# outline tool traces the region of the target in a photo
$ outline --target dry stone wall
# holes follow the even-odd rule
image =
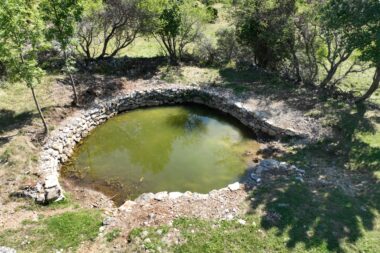
[[[45,203],[63,198],[63,192],[58,180],[59,174],[60,164],[68,160],[71,155],[76,144],[90,133],[97,125],[101,124],[110,118],[120,113],[142,107],[155,106],[166,104],[177,104],[191,102],[205,105],[217,109],[233,116],[254,131],[277,137],[286,136],[293,136],[297,134],[290,130],[281,128],[266,121],[260,114],[245,107],[243,103],[237,98],[218,89],[187,86],[163,86],[154,88],[152,87],[133,91],[97,102],[88,108],[79,111],[69,118],[62,122],[61,126],[52,132],[41,153],[39,163],[40,174],[42,175],[42,182],[37,185],[32,197],[38,202]]]

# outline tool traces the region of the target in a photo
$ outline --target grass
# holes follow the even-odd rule
[[[116,228],[106,234],[105,237],[107,242],[111,242],[120,236],[121,232],[121,230]]]
[[[67,212],[59,215],[46,218],[36,222],[27,222],[22,229],[14,230],[9,230],[0,232],[0,245],[11,247],[16,249],[20,252],[52,252],[58,250],[67,250],[74,251],[79,246],[81,242],[92,240],[96,238],[99,232],[99,227],[102,225],[100,212],[92,210],[80,210],[82,211],[71,212]]]
[[[163,231],[163,227],[153,228],[135,229],[131,234],[132,243],[138,237],[142,238],[142,245],[147,249],[156,250],[160,247],[169,252],[288,252],[379,252],[380,247],[375,241],[380,235],[380,231],[376,229],[380,225],[379,220],[373,218],[377,214],[375,210],[369,207],[368,201],[348,196],[339,190],[312,192],[307,185],[281,180],[277,180],[268,185],[264,185],[251,195],[252,213],[239,218],[244,220],[246,224],[241,224],[237,218],[230,221],[210,221],[188,218],[180,218],[175,220],[172,227],[164,227],[165,232],[158,235],[157,231]],[[180,231],[180,244],[168,244],[162,239],[175,230]],[[148,231],[146,237],[142,237],[143,231]]]
[[[62,200],[57,202],[53,202],[48,205],[44,205],[38,204],[33,200],[29,200],[27,201],[22,205],[18,207],[20,209],[34,211],[39,211],[56,210],[68,208],[78,209],[80,207],[78,203],[77,202],[73,200],[72,196],[69,192],[65,192],[65,199]]]
[[[30,89],[25,84],[21,83],[10,84],[8,83],[0,83],[0,134],[5,131],[14,128],[18,128],[19,126],[29,122],[38,116],[36,107]],[[40,85],[36,86],[35,91],[38,99],[42,108],[53,106],[56,103],[51,91],[52,86],[51,84],[56,77],[57,76],[52,75],[46,76]]]
[[[159,43],[153,38],[151,37],[139,37],[127,48],[124,50],[122,50],[120,56],[137,57],[144,57],[149,58],[163,55],[165,54]]]

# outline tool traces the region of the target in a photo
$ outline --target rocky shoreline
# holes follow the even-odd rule
[[[142,89],[129,91],[117,96],[95,102],[93,105],[78,111],[72,116],[67,119],[55,130],[50,135],[41,153],[39,161],[39,169],[42,180],[32,189],[28,189],[27,195],[33,198],[40,203],[47,203],[58,200],[63,199],[63,191],[59,182],[59,172],[61,163],[67,161],[71,155],[76,144],[89,134],[95,127],[103,123],[108,119],[120,113],[138,108],[144,107],[186,103],[195,103],[205,105],[209,107],[214,108],[231,115],[248,127],[254,132],[274,137],[294,136],[307,137],[304,133],[300,133],[290,129],[282,128],[270,122],[260,113],[244,105],[243,101],[237,97],[230,94],[214,88],[176,85],[169,86],[147,87]]]

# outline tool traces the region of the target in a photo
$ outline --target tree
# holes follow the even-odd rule
[[[64,66],[64,72],[69,75],[71,85],[73,90],[74,98],[74,104],[79,105],[78,97],[73,76],[74,66],[75,62],[70,56],[68,51],[70,47],[72,47],[76,24],[80,21],[81,16],[83,8],[78,0],[45,0],[42,2],[43,18],[49,25],[47,27],[47,36],[50,40],[54,40],[58,42],[64,58],[65,63]]]
[[[1,5],[0,12],[0,61],[6,66],[7,76],[11,82],[25,82],[30,89],[36,106],[44,127],[45,133],[48,133],[48,128],[46,123],[34,90],[35,86],[40,83],[44,73],[42,69],[38,67],[37,58],[37,53],[44,44],[44,25],[39,10],[39,1],[35,0],[0,0]]]
[[[102,3],[101,1],[95,1],[91,6],[87,7],[83,18],[79,25],[78,34],[77,34],[79,41],[79,51],[84,54],[87,60],[100,60],[114,57],[121,50],[126,48],[136,39],[138,35],[144,28],[142,20],[145,18],[144,13],[139,7],[139,0],[106,0]]]
[[[290,47],[294,39],[293,34],[292,17],[296,11],[296,0],[246,0],[239,7],[235,15],[235,19],[238,38],[241,44],[252,48],[254,55],[256,64],[261,67],[273,70],[277,70],[281,62],[290,57],[291,54]]]
[[[142,5],[145,10],[147,10],[150,15],[148,26],[151,28],[151,33],[168,55],[171,63],[176,64],[182,57],[186,46],[200,38],[202,26],[210,20],[212,19],[206,7],[193,0],[184,0],[180,1],[174,0],[160,0],[159,3],[154,0],[145,0]]]
[[[345,47],[349,50],[354,50],[356,49],[360,51],[360,59],[364,61],[370,62],[375,69],[375,72],[371,86],[363,95],[356,100],[356,102],[361,102],[367,99],[379,88],[380,78],[380,0],[368,0],[364,1],[360,0],[330,0],[326,5],[324,9],[323,17],[326,21],[329,27],[333,29],[342,29],[344,38],[346,42]]]
[[[298,10],[292,18],[290,26],[293,26],[292,30],[293,34],[293,39],[289,41],[289,48],[291,56],[289,59],[290,65],[290,76],[298,83],[313,85],[317,79],[319,72],[318,57],[317,53],[320,46],[317,39],[318,35],[318,26],[315,21],[317,14],[314,3],[304,3],[298,6]]]

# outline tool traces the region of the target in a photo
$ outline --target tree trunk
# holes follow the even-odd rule
[[[41,119],[44,127],[44,133],[47,134],[48,134],[49,130],[42,112],[38,101],[36,97],[35,92],[33,87],[30,87],[30,88],[32,92],[33,98]]]
[[[330,82],[334,76],[337,70],[338,66],[339,65],[336,65],[332,67],[328,72],[325,78],[324,78],[320,84],[321,87],[323,88],[327,86]]]
[[[300,66],[298,58],[296,54],[296,51],[293,43],[292,42],[291,47],[292,54],[294,66],[293,70],[294,69],[296,79],[296,83],[299,84],[302,82],[302,78],[300,72]]]
[[[357,103],[363,102],[364,101],[370,97],[379,87],[380,79],[380,65],[376,67],[376,70],[373,79],[373,81],[370,87],[366,93],[355,101]]]
[[[71,73],[69,73],[70,81],[71,81],[71,85],[73,90],[74,98],[74,104],[75,106],[79,106],[79,101],[76,89],[75,84],[73,77]]]
[[[74,104],[75,106],[79,106],[79,100],[78,98],[76,89],[74,79],[71,73],[69,71],[70,82],[73,90],[74,98]],[[67,55],[66,50],[62,50],[64,51],[65,65],[67,61],[68,56],[67,58]]]

